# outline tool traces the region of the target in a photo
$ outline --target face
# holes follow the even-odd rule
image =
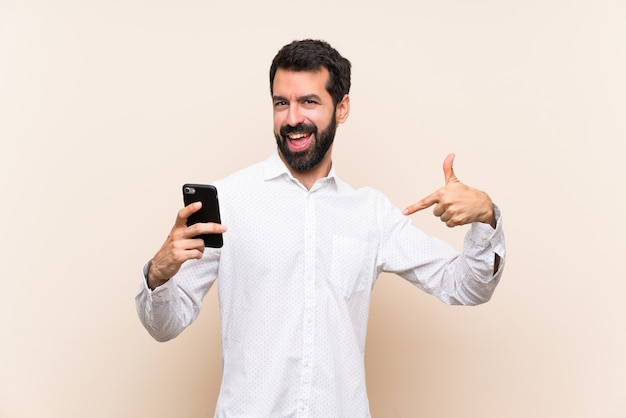
[[[279,150],[282,156],[292,169],[299,171],[306,171],[315,168],[326,157],[330,159],[329,150],[333,142],[338,123],[342,123],[347,117],[349,106],[349,100],[347,95],[335,108],[332,99],[325,86],[329,76],[328,70],[322,67],[319,71],[291,71],[278,69],[275,76],[273,86],[274,132]]]

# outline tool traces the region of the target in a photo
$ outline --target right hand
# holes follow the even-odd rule
[[[156,254],[151,261],[150,268],[148,274],[148,285],[152,289],[162,285],[177,273],[183,263],[190,259],[201,259],[204,249],[204,241],[200,238],[192,238],[202,234],[218,234],[226,231],[226,227],[220,224],[212,223],[197,223],[187,227],[187,220],[189,216],[199,210],[202,206],[201,202],[194,202],[179,211],[175,223],[163,245]]]

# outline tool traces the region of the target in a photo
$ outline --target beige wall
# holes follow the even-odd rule
[[[220,379],[219,330],[216,291],[209,293],[200,320],[172,342],[161,344],[150,339],[137,320],[133,300],[143,262],[154,253],[166,235],[181,204],[180,185],[187,181],[209,182],[266,156],[273,148],[267,72],[271,58],[284,43],[307,37],[327,39],[353,62],[352,115],[339,132],[334,158],[341,176],[355,186],[370,185],[385,191],[398,206],[408,205],[442,185],[441,163],[448,152],[456,152],[455,173],[466,183],[488,191],[504,210],[509,259],[503,280],[491,303],[475,308],[445,306],[394,276],[382,276],[374,291],[366,360],[372,413],[376,417],[481,418],[626,418],[626,351],[624,179],[626,92],[626,4],[620,0],[387,1],[374,5],[362,1],[274,2],[149,1],[1,0],[0,5],[0,169],[2,233],[0,380],[0,417],[72,417],[211,417]],[[460,245],[465,228],[449,230],[426,210],[413,218],[426,231]]]

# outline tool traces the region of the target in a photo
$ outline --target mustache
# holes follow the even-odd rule
[[[300,123],[294,126],[288,125],[280,127],[280,133],[283,137],[291,133],[297,132],[309,134],[307,133],[317,133],[317,127],[312,124],[308,124]]]

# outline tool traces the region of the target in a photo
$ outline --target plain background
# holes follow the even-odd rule
[[[455,173],[465,183],[487,191],[503,210],[509,257],[504,276],[491,302],[478,307],[448,307],[395,276],[381,276],[374,290],[366,355],[368,387],[373,417],[484,418],[626,418],[626,357],[624,161],[626,146],[626,4],[620,0],[466,0],[272,2],[129,0],[88,1],[0,0],[0,99],[1,271],[0,416],[10,418],[125,417],[191,418],[212,416],[221,378],[218,309],[215,288],[208,294],[200,319],[175,340],[164,344],[153,341],[137,320],[133,299],[141,279],[140,268],[162,244],[182,203],[180,187],[184,182],[210,182],[267,157],[274,147],[267,71],[277,49],[295,39],[325,38],[353,62],[352,112],[337,136],[334,158],[339,175],[355,187],[370,185],[383,191],[402,208],[443,186],[442,162],[448,152],[456,152]],[[422,229],[460,247],[466,228],[447,229],[428,209],[411,217]]]

